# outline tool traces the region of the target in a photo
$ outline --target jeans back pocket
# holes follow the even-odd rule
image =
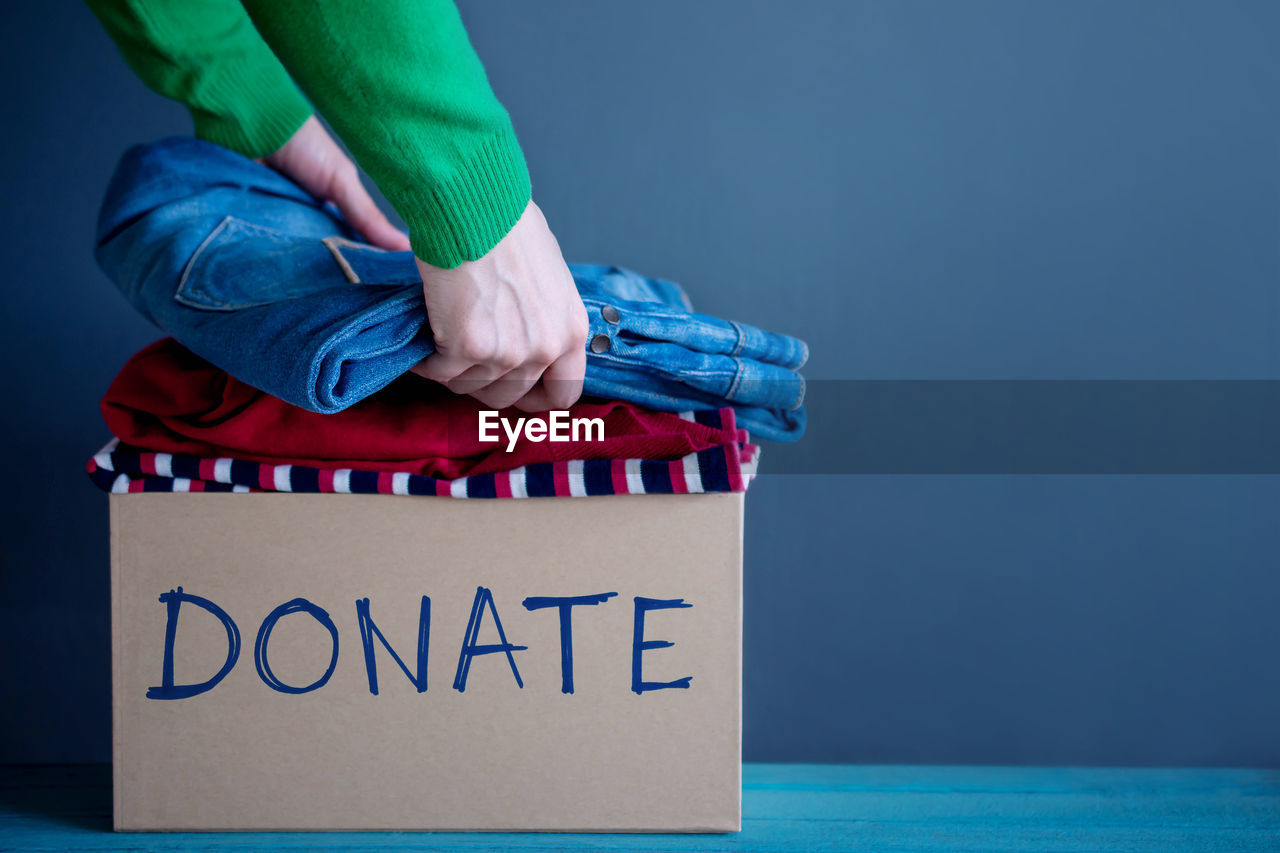
[[[227,215],[196,250],[183,269],[174,296],[175,301],[197,310],[226,312],[277,303],[314,294],[330,288],[352,286],[320,238],[294,235]]]

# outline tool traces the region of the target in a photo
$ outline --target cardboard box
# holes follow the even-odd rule
[[[582,499],[464,500],[377,495],[140,493],[111,496],[114,809],[116,830],[375,830],[737,831],[740,819],[741,558],[743,495],[607,496]]]

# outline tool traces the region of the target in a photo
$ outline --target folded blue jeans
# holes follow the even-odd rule
[[[332,206],[320,202],[274,170],[213,144],[189,138],[173,138],[130,149],[117,167],[99,215],[96,258],[134,308],[194,352],[244,382],[301,407],[318,412],[337,412],[382,388],[435,350],[412,253],[386,251],[367,245]],[[673,412],[733,406],[739,424],[761,438],[785,441],[797,439],[805,429],[804,382],[798,371],[807,358],[807,345],[795,338],[693,312],[687,294],[676,284],[607,265],[570,265],[590,321],[584,393]]]

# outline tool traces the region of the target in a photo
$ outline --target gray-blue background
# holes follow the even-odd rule
[[[814,353],[808,375],[821,379],[1000,378],[1280,378],[1280,6],[1271,2],[1086,2],[943,0],[932,2],[537,2],[477,0],[462,7],[477,46],[524,142],[539,200],[570,259],[611,261],[685,282],[702,309],[806,337]],[[1280,765],[1280,483],[1264,476],[772,476],[763,476],[750,492],[747,528],[745,754],[748,760]],[[131,143],[190,130],[184,111],[142,88],[84,7],[67,0],[9,8],[3,39],[3,330],[0,353],[6,459],[0,602],[0,761],[99,761],[109,757],[106,499],[83,478],[81,463],[104,439],[96,402],[123,360],[157,335],[126,306],[91,261],[95,206],[118,154]]]

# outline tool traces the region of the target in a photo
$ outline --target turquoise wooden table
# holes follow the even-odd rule
[[[115,834],[110,831],[110,774],[107,766],[76,766],[0,768],[0,850],[258,850],[273,849],[344,850],[458,850],[797,851],[1172,851],[1280,851],[1280,771],[1251,770],[933,767],[753,764],[744,766],[743,831],[739,834],[694,836],[410,833],[170,834]]]

